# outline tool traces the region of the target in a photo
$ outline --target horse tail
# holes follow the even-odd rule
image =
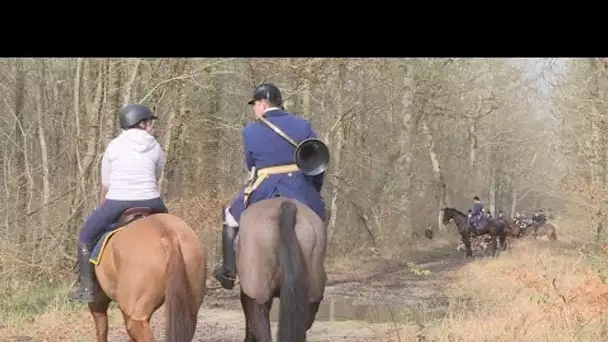
[[[165,294],[165,308],[166,322],[165,341],[169,342],[188,341],[192,340],[196,327],[197,309],[193,299],[194,295],[187,275],[187,271],[177,234],[173,231],[167,228],[166,232],[170,243],[170,248],[167,273],[167,286]]]
[[[280,342],[304,342],[306,338],[306,328],[304,322],[308,320],[309,310],[307,288],[305,282],[301,250],[295,232],[297,208],[293,202],[285,201],[280,205],[279,226],[279,254],[280,264],[283,275],[283,282],[280,291],[280,301],[279,320],[277,339]]]

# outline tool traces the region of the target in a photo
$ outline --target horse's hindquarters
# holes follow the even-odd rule
[[[279,208],[285,198],[273,198],[252,204],[243,214],[241,218],[239,233],[239,241],[236,248],[237,269],[242,290],[245,294],[259,302],[265,302],[274,296],[281,285],[283,277],[280,266],[279,253],[279,228],[278,224]],[[326,235],[325,226],[314,212],[297,201],[293,201],[296,205],[297,209],[295,231],[302,257],[303,269],[306,274],[309,301],[313,302],[318,301],[322,298],[326,280],[324,264],[326,245]]]
[[[142,296],[158,298],[158,301],[163,301],[168,280],[166,276],[169,256],[173,247],[171,236],[176,238],[188,272],[188,278],[195,296],[195,301],[201,301],[205,291],[206,265],[206,256],[197,236],[181,219],[169,214],[156,214],[131,223],[109,241],[103,259],[96,269],[100,285],[111,299],[118,301],[119,297],[131,292]]]

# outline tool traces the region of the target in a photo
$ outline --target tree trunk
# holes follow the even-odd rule
[[[412,222],[412,204],[413,172],[412,168],[413,164],[416,136],[418,132],[418,121],[421,115],[415,112],[414,100],[415,85],[412,66],[408,62],[404,62],[401,66],[402,75],[401,104],[401,130],[402,134],[399,138],[399,150],[401,155],[397,160],[396,165],[402,165],[402,172],[399,172],[402,176],[399,181],[402,185],[399,190],[399,202],[401,210],[396,228],[405,236],[410,236],[413,231]]]
[[[64,145],[65,141],[62,137],[67,135],[67,131],[65,122],[69,112],[70,103],[65,100],[67,87],[63,81],[55,81],[52,85],[52,95],[49,102],[46,103],[49,105],[49,110],[52,114],[49,126],[54,133],[49,135],[50,143],[52,147],[50,150],[52,158],[55,158]],[[54,174],[58,174],[61,168],[58,164],[51,165],[53,175]]]
[[[469,161],[471,170],[475,170],[476,154],[477,147],[476,124],[475,119],[469,117],[468,122],[468,134],[467,136],[469,144]]]
[[[39,61],[40,75],[40,79],[35,89],[36,101],[36,110],[38,117],[38,136],[42,167],[42,204],[44,207],[41,213],[41,225],[46,229],[48,225],[48,210],[47,205],[50,199],[50,172],[48,152],[46,132],[46,126],[45,113],[47,108],[44,95],[44,89],[46,86],[46,79],[45,75],[46,71],[46,63],[43,59]]]
[[[84,136],[79,136],[84,142],[85,155],[81,158],[80,153],[77,147],[77,163],[79,167],[78,179],[80,184],[78,186],[74,197],[73,206],[72,223],[68,225],[71,235],[75,235],[78,226],[82,219],[84,206],[86,202],[86,196],[89,192],[87,188],[88,181],[91,179],[91,169],[97,153],[97,148],[99,140],[99,130],[103,99],[104,80],[105,78],[104,71],[106,68],[103,62],[98,62],[97,67],[98,71],[94,87],[94,91],[93,99],[85,102],[87,121],[88,128]],[[81,70],[84,70],[86,65],[79,59],[76,76],[75,87],[75,113],[80,114],[80,94],[79,87],[81,80]],[[95,189],[96,190],[96,184],[91,187]],[[80,132],[80,126],[76,129]],[[93,61],[86,61],[90,63]]]
[[[173,110],[169,111],[167,121],[167,126],[165,126],[164,144],[163,149],[167,157],[166,164],[159,181],[159,187],[164,198],[169,198],[169,187],[166,180],[173,178],[174,174],[179,170],[179,164],[181,152],[179,148],[179,144],[182,136],[183,119],[187,114],[186,100],[187,98],[186,82],[180,79],[176,87],[178,101]],[[188,71],[189,61],[184,59],[174,61],[173,76],[182,75]]]
[[[108,60],[99,60],[97,67],[97,72],[94,91],[95,91],[92,101],[87,101],[87,121],[88,127],[85,155],[82,162],[83,168],[83,181],[92,179],[92,166],[98,155],[99,140],[101,131],[101,121],[104,96],[104,91],[106,80],[106,73]],[[99,184],[95,182],[92,186],[95,194],[99,193]]]
[[[205,179],[204,189],[192,189],[197,192],[203,190],[213,199],[217,198],[221,183],[219,177],[223,176],[217,172],[220,157],[222,133],[221,127],[217,123],[217,117],[221,117],[221,93],[222,95],[221,81],[218,75],[212,75],[214,70],[211,69],[208,76],[211,87],[206,93],[208,102],[206,110],[203,108],[206,118],[203,131],[206,137],[202,144],[201,158],[204,170],[198,176],[194,175],[193,179],[198,179],[200,175],[204,175]]]
[[[121,74],[120,69],[121,63],[120,61],[108,60],[108,79],[107,100],[108,98],[106,109],[104,113],[105,117],[103,129],[104,134],[103,147],[105,149],[111,140],[115,137],[117,130],[117,120],[118,114],[121,109]]]
[[[134,85],[139,73],[141,65],[141,59],[136,59],[133,66],[131,70],[130,76],[125,85],[123,96],[123,106],[130,104],[134,97]]]
[[[488,208],[491,214],[495,217],[496,215],[496,202],[497,194],[496,173],[496,169],[494,166],[490,166],[489,185],[489,189]],[[492,163],[492,161],[489,162]]]
[[[335,132],[335,137],[332,137],[332,153],[333,159],[331,163],[331,171],[334,178],[339,179],[341,176],[341,165],[342,153],[344,145],[344,122],[340,123]],[[341,63],[338,67],[334,90],[336,109],[339,118],[342,117],[344,109],[343,98],[343,91],[346,68],[345,64]],[[339,195],[339,191],[337,185],[332,186],[330,205],[330,215],[328,227],[328,242],[331,242],[335,231],[339,207],[338,199]]]
[[[516,208],[518,197],[518,193],[517,188],[513,186],[511,189],[511,204],[510,217],[512,218],[515,216]]]
[[[310,79],[312,72],[312,68],[310,63],[306,66],[304,80],[304,86],[303,84],[304,89],[302,93],[302,113],[305,118],[310,119],[312,115],[311,106],[311,83]]]
[[[602,93],[608,90],[608,87],[596,59],[592,58],[589,61],[591,67],[590,70],[594,74],[593,79],[595,81],[590,83],[591,110],[590,117],[590,148],[591,180],[594,188],[606,188],[606,176],[607,172],[606,151],[607,146],[605,136],[603,132],[604,128],[603,126],[605,105],[602,98]],[[599,241],[603,238],[604,228],[607,221],[606,215],[602,207],[604,203],[599,203],[599,208],[596,213],[596,240]]]
[[[448,206],[449,200],[447,192],[447,186],[445,182],[443,172],[440,166],[439,158],[437,154],[435,140],[426,120],[422,120],[422,129],[427,138],[428,142],[428,150],[433,170],[433,174],[437,188],[438,194],[438,205],[439,207],[437,219],[438,219],[438,226],[441,230],[445,230],[445,227],[443,226],[441,209],[442,209]]]
[[[15,75],[14,98],[15,140],[15,165],[14,169],[17,174],[12,178],[17,181],[16,202],[16,212],[17,222],[13,222],[19,231],[19,243],[26,243],[27,225],[26,215],[28,211],[28,181],[27,158],[27,138],[25,135],[23,126],[24,102],[25,73],[22,59],[15,59]]]
[[[11,236],[16,233],[18,234],[18,232],[14,230],[15,224],[14,219],[13,208],[11,208],[12,203],[11,202],[12,198],[11,193],[11,183],[10,148],[5,144],[3,152],[3,180],[5,197],[4,200],[4,210],[5,218],[6,236]]]
[[[83,174],[83,168],[81,164],[80,150],[81,128],[80,122],[81,114],[81,94],[83,75],[83,71],[85,63],[82,57],[77,59],[76,73],[75,77],[73,93],[74,105],[74,119],[76,131],[76,135],[77,143],[74,147],[75,151],[77,168],[78,168],[78,174]],[[85,185],[82,181],[80,190],[82,194],[85,189],[81,187]]]

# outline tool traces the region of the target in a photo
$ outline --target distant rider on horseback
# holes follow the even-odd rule
[[[524,227],[525,225],[525,217],[523,213],[521,213],[517,212],[515,215],[515,221],[520,227]]]
[[[153,120],[158,119],[148,107],[140,104],[129,104],[123,108],[119,119],[120,125],[123,130],[119,136],[110,141],[103,155],[101,163],[101,180],[103,187],[99,205],[87,219],[78,237],[78,259],[76,267],[79,273],[77,286],[68,294],[69,299],[79,301],[92,302],[94,297],[93,267],[89,261],[93,245],[109,227],[117,221],[126,209],[137,207],[149,207],[154,212],[168,212],[157,187],[157,182],[163,169],[165,160],[164,153],[153,135]]]
[[[476,231],[480,223],[484,218],[483,219],[484,206],[483,204],[480,200],[478,196],[474,196],[473,200],[473,204],[471,212],[471,217],[469,223],[469,225],[474,235],[476,235]]]
[[[308,121],[285,111],[282,106],[283,102],[281,92],[275,85],[266,83],[258,86],[248,104],[253,106],[253,112],[256,120],[246,125],[242,132],[244,143],[245,162],[248,170],[253,172],[253,182],[242,188],[233,200],[230,206],[224,210],[224,221],[222,227],[222,255],[223,263],[214,270],[214,276],[225,289],[233,289],[236,276],[236,264],[234,246],[234,240],[238,231],[240,216],[247,206],[259,201],[272,197],[279,196],[296,199],[309,207],[324,221],[326,220],[325,206],[320,193],[323,185],[324,177],[324,172],[316,176],[307,176],[300,171],[294,163],[294,147],[260,119],[264,118],[276,126],[294,141],[301,141],[310,138],[316,138],[317,135]]]
[[[547,221],[547,219],[542,209],[540,209],[534,214],[532,219],[534,227],[538,227],[546,223]]]
[[[502,209],[499,210],[498,218],[499,220],[504,222],[505,220],[506,222],[506,218],[504,213]]]

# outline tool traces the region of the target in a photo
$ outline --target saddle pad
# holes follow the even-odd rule
[[[96,244],[92,251],[91,256],[89,260],[91,263],[96,265],[100,262],[107,243],[112,236],[117,232],[123,229],[124,226],[117,229],[111,230],[103,234]]]

